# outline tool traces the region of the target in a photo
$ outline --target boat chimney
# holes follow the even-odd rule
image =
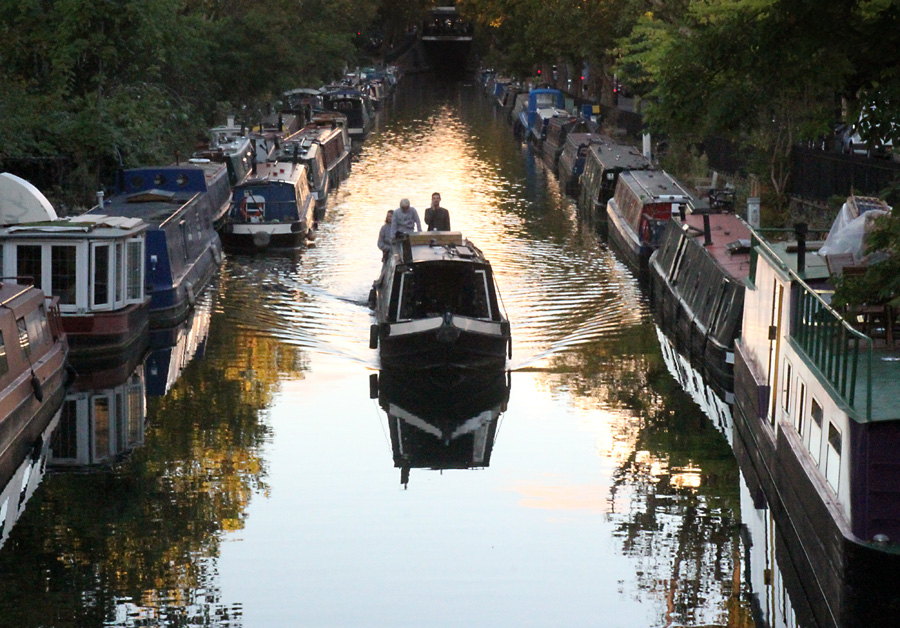
[[[704,246],[708,246],[712,245],[710,219],[708,211],[702,214],[703,218]]]
[[[104,206],[104,199],[105,193],[101,190],[100,190],[96,192],[98,208],[102,210]]]
[[[802,223],[795,223],[794,227],[797,241],[797,272],[801,275],[805,273],[806,243],[806,238],[808,231],[808,224],[800,222]]]
[[[174,153],[175,159],[175,164],[176,166],[180,165],[180,151],[176,149]]]

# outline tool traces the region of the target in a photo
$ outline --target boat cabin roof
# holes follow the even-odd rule
[[[405,263],[416,263],[442,261],[461,261],[483,263],[488,263],[482,252],[458,232],[418,232],[407,234],[406,238],[395,241],[394,246],[396,252],[400,253],[400,259]],[[409,243],[410,256],[404,256],[405,243]]]
[[[257,173],[251,178],[247,180],[246,185],[250,185],[257,184],[261,182],[281,182],[295,185],[299,179],[306,176],[305,170],[306,166],[302,164],[295,164],[288,161],[276,161],[257,164]]]
[[[610,140],[592,145],[590,150],[594,154],[597,161],[602,165],[604,170],[643,170],[652,168],[649,160],[634,146],[615,143]]]
[[[664,171],[658,170],[635,170],[622,173],[619,178],[619,185],[627,185],[640,198],[642,203],[664,202],[675,201],[689,202],[693,201],[692,195],[677,181],[670,175]]]
[[[100,214],[83,214],[78,216],[48,221],[20,224],[7,227],[0,229],[0,237],[7,238],[11,237],[28,238],[32,239],[37,236],[41,238],[62,239],[69,239],[80,236],[88,236],[92,239],[117,239],[136,236],[146,231],[149,225],[140,218],[121,216],[111,216]]]

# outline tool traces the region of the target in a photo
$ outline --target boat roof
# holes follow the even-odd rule
[[[274,162],[267,162],[258,164],[256,174],[246,181],[245,185],[251,185],[258,184],[262,182],[271,182],[296,184],[299,179],[306,176],[306,166],[302,164],[296,164],[289,161],[276,161]]]
[[[0,229],[0,236],[5,237],[19,236],[25,238],[38,236],[49,238],[70,238],[85,235],[95,239],[132,237],[146,231],[148,224],[138,217],[114,216],[99,214],[82,214],[82,215],[54,220],[13,225]]]
[[[606,136],[596,133],[584,132],[572,133],[570,132],[567,136],[566,140],[567,144],[571,144],[579,147],[584,144],[591,144],[604,142],[609,140]]]
[[[722,269],[735,279],[741,281],[749,276],[750,262],[750,247],[751,231],[749,225],[739,217],[733,214],[723,213],[719,214],[709,214],[711,244],[704,247]],[[685,216],[684,224],[690,227],[695,238],[701,241],[704,237],[704,226],[703,213],[692,213]]]
[[[600,143],[592,144],[590,149],[594,154],[598,162],[603,165],[604,169],[635,170],[651,169],[652,165],[649,160],[634,146],[616,143],[610,140]]]
[[[441,232],[432,231],[407,234],[406,238],[395,241],[394,246],[400,252],[403,263],[418,263],[442,261],[449,261],[473,263],[488,263],[482,252],[458,232]],[[408,242],[410,246],[411,258],[402,258],[404,242]]]
[[[629,186],[645,203],[652,199],[652,202],[681,201],[693,201],[693,197],[679,182],[663,170],[635,170],[620,173],[619,183]]]

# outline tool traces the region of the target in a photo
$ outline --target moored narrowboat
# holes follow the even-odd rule
[[[315,200],[309,189],[305,165],[286,162],[271,162],[258,165],[256,175],[234,189],[232,206],[228,219],[220,231],[226,251],[243,252],[255,252],[274,249],[295,249],[314,237],[315,219],[314,214]]]
[[[501,309],[490,263],[479,249],[457,232],[417,232],[397,238],[383,266],[380,277],[375,283],[370,300],[377,321],[371,328],[370,347],[380,349],[381,366],[387,368],[427,369],[453,367],[464,369],[503,369],[511,347],[510,324]]]
[[[88,213],[141,219],[149,225],[146,234],[144,280],[150,298],[149,321],[151,329],[171,327],[184,320],[199,294],[207,287],[223,259],[220,240],[214,228],[214,217],[221,203],[220,182],[224,182],[226,195],[230,194],[225,177],[216,179],[216,187],[207,187],[206,164],[185,164],[178,166],[146,167],[125,170],[119,173],[115,194]]]
[[[900,465],[896,453],[900,447],[900,407],[896,402],[900,380],[900,351],[888,332],[892,325],[886,318],[871,326],[871,318],[859,312],[847,313],[831,308],[832,281],[825,259],[808,253],[805,237],[789,242],[769,242],[754,230],[751,237],[751,270],[747,279],[741,337],[735,342],[735,450],[743,471],[756,477],[777,522],[784,549],[797,569],[810,578],[805,591],[810,598],[811,626],[893,626],[900,599]]]
[[[650,161],[635,147],[610,141],[592,144],[586,154],[578,206],[581,217],[596,228],[606,224],[607,216],[606,211],[609,200],[613,197],[620,172],[653,169]]]
[[[693,213],[685,216],[684,221],[671,219],[667,225],[659,249],[652,254],[649,263],[654,310],[665,331],[676,339],[677,343],[709,381],[719,395],[731,400],[733,395],[734,342],[740,333],[743,312],[744,284],[750,269],[750,229],[740,218],[732,214],[705,214]]]
[[[346,116],[348,121],[348,132],[352,140],[356,142],[363,142],[368,136],[374,125],[374,113],[368,98],[365,94],[356,89],[339,87],[323,94],[323,105],[326,110],[340,113]]]
[[[651,253],[659,247],[667,223],[672,217],[687,213],[695,201],[686,189],[665,171],[628,171],[620,174],[614,195],[607,204],[610,241],[620,252],[629,265],[640,270],[645,270]]]
[[[210,132],[210,139],[208,143],[198,148],[192,156],[196,159],[204,159],[225,165],[227,170],[229,184],[233,186],[242,183],[249,175],[254,165],[252,143],[244,128],[236,125],[233,117],[229,117],[226,125],[212,128]]]
[[[580,192],[581,180],[588,151],[593,144],[605,143],[611,141],[606,137],[596,133],[569,132],[558,162],[558,176],[559,182],[565,194],[576,198]]]

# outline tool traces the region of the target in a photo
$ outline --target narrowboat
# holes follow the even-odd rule
[[[750,227],[735,214],[690,213],[683,221],[673,219],[667,224],[659,249],[652,254],[649,262],[652,302],[660,323],[668,334],[672,334],[719,394],[731,398],[733,391],[734,340],[740,335],[745,284],[750,268]]]
[[[272,113],[265,116],[257,127],[251,130],[249,135],[253,152],[253,160],[255,164],[264,163],[274,158],[275,152],[279,150],[283,141],[293,135],[301,128],[300,117],[294,114],[286,113]]]
[[[223,191],[230,197],[230,190],[223,170],[212,186],[208,185],[206,163],[175,166],[146,167],[123,170],[118,174],[115,194],[90,210],[89,214],[113,217],[139,218],[148,224],[145,240],[144,284],[149,296],[149,324],[151,329],[175,326],[186,318],[197,297],[211,281],[223,258],[220,240],[214,228],[214,218],[221,203],[220,199]]]
[[[836,310],[830,305],[833,281],[824,256],[808,255],[812,247],[801,229],[795,241],[771,242],[751,229],[751,268],[746,284],[741,336],[735,343],[735,449],[741,467],[754,475],[778,525],[784,551],[796,568],[808,575],[809,626],[895,626],[900,605],[900,461],[896,453],[900,448],[900,352],[894,339],[894,322],[889,315],[873,321],[872,312]]]
[[[40,421],[34,421],[18,440],[16,446],[8,447],[0,456],[0,514],[0,548],[3,547],[15,525],[25,510],[27,504],[41,483],[46,472],[50,449],[51,436],[59,424],[60,410]]]
[[[23,446],[27,449],[60,408],[70,379],[67,363],[68,346],[60,321],[59,313],[52,299],[46,298],[42,292],[34,286],[7,279],[0,284],[0,458],[8,452],[20,452]]]
[[[545,164],[555,175],[558,171],[558,163],[569,133],[583,132],[587,133],[595,131],[596,125],[584,119],[573,116],[551,118],[547,123],[544,141],[541,146],[541,157]]]
[[[425,369],[455,367],[466,369],[503,369],[511,348],[510,325],[501,309],[490,263],[481,251],[458,232],[416,232],[396,239],[370,295],[370,304],[375,312],[376,323],[371,326],[370,347],[380,349],[381,365],[385,368]]]
[[[269,162],[258,165],[255,176],[234,189],[232,207],[228,218],[221,231],[222,240],[226,251],[241,252],[255,252],[274,249],[295,249],[314,237],[315,219],[314,214],[315,200],[309,189],[306,165],[286,162]]]
[[[250,138],[243,127],[236,126],[234,117],[230,115],[225,126],[215,127],[210,130],[210,139],[208,143],[199,147],[193,154],[194,158],[224,164],[226,168],[230,186],[238,185],[248,177],[254,165],[253,156],[253,150]]]
[[[686,213],[695,201],[682,185],[664,171],[627,171],[619,175],[614,195],[607,204],[610,241],[621,253],[629,265],[640,270],[645,270],[651,253],[658,248],[667,223],[673,217]]]
[[[326,111],[338,112],[346,116],[348,121],[348,132],[351,140],[361,143],[367,138],[374,125],[374,113],[366,95],[356,89],[343,87],[331,90],[323,94],[323,105]]]
[[[589,133],[573,132],[568,134],[558,161],[558,180],[566,195],[577,198],[580,191],[581,180],[588,151],[593,144],[610,142],[608,138],[596,133]]]
[[[500,416],[506,409],[510,391],[508,372],[501,371],[454,373],[410,378],[409,371],[383,370],[372,378],[374,385],[369,395],[377,398],[388,419],[394,466],[399,469],[401,483],[406,487],[409,482],[411,469],[431,469],[435,470],[487,468],[489,464]]]
[[[613,197],[620,172],[653,169],[650,161],[635,147],[610,141],[590,145],[586,156],[578,205],[581,216],[589,224],[599,227],[606,224],[607,217],[606,211],[609,200]]]
[[[528,93],[516,113],[516,118],[514,122],[514,132],[519,136],[527,140],[537,138],[542,139],[540,136],[543,131],[543,124],[552,117],[568,117],[568,113],[564,109],[564,99],[561,90],[545,88],[532,90]]]
[[[331,179],[328,175],[322,145],[318,143],[317,139],[319,135],[318,128],[302,130],[283,143],[279,151],[275,153],[274,160],[279,163],[301,164],[305,166],[309,190],[314,200],[315,210],[324,210],[326,205],[331,186]]]
[[[312,128],[316,129],[318,134],[315,141],[321,145],[321,151],[325,162],[325,166],[332,189],[336,188],[349,176],[352,165],[351,154],[352,144],[348,130],[348,124],[347,117],[342,114],[334,112],[317,112],[312,118],[304,133]]]

